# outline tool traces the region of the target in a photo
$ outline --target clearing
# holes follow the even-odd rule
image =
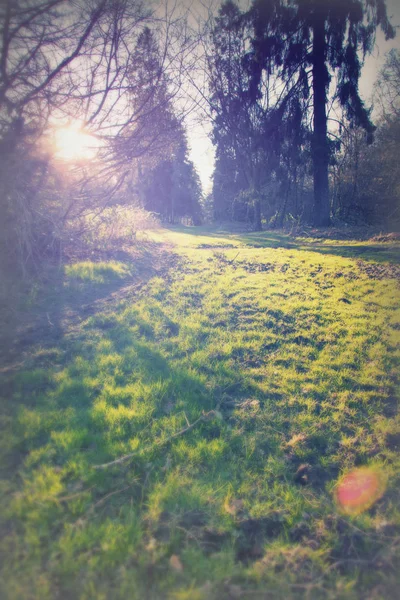
[[[127,253],[106,261],[72,263],[48,278],[20,311],[10,312],[20,324],[20,338],[14,339],[9,327],[3,331],[4,363],[1,374],[1,552],[2,558],[1,597],[5,599],[189,600],[258,599],[385,599],[397,597],[400,550],[400,421],[397,415],[396,375],[399,353],[399,244],[395,241],[310,240],[275,234],[231,234],[210,229],[183,227],[152,232],[148,262]],[[370,509],[352,516],[339,511],[333,491],[342,473],[365,464],[384,476],[387,490]],[[128,459],[106,465],[129,454]]]

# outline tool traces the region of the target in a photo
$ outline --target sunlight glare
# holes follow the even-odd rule
[[[99,144],[97,139],[90,135],[82,132],[79,126],[70,126],[66,127],[61,127],[55,130],[55,156],[65,160],[91,159],[95,157]]]

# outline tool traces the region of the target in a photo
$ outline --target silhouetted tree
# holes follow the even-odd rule
[[[176,115],[176,110],[172,103],[172,99],[168,78],[163,67],[163,58],[161,50],[154,33],[147,26],[139,36],[129,66],[129,70],[126,78],[127,88],[127,112],[123,126],[118,131],[111,143],[114,164],[120,169],[124,168],[129,172],[134,161],[140,162],[142,169],[148,166],[153,166],[173,151],[174,147],[180,143],[182,132],[181,124]]]
[[[250,43],[252,32],[252,24],[235,3],[229,0],[222,5],[211,32],[211,50],[208,57],[209,103],[214,120],[213,131],[213,141],[216,147],[217,160],[215,173],[214,192],[217,213],[224,213],[227,209],[217,206],[224,204],[219,191],[224,189],[235,199],[238,193],[246,190],[246,203],[251,205],[252,218],[255,230],[261,230],[261,203],[260,190],[268,175],[275,168],[279,149],[279,126],[286,107],[271,107],[268,78],[258,81],[255,88],[250,51]],[[226,176],[232,180],[226,185]]]
[[[331,151],[329,140],[327,107],[330,83],[334,75],[337,81],[337,87],[334,96],[340,103],[349,122],[365,129],[371,139],[374,128],[369,113],[359,95],[358,86],[363,58],[373,49],[376,27],[381,26],[387,39],[393,37],[395,32],[388,20],[384,0],[254,0],[250,14],[253,20],[255,33],[253,44],[255,85],[259,85],[264,73],[273,73],[283,81],[283,92],[290,96],[297,95],[305,120],[311,110],[313,123],[312,154],[314,185],[314,224],[320,226],[330,225],[328,167]],[[312,103],[306,102],[312,95]]]
[[[379,74],[375,87],[375,92],[374,97],[378,105],[381,119],[390,119],[400,116],[400,51],[397,49],[392,49],[387,55],[384,65]]]

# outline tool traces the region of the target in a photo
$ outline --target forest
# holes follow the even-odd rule
[[[7,600],[328,600],[390,600],[398,596],[400,565],[400,445],[399,390],[400,306],[400,52],[389,0],[0,0],[0,598]],[[211,180],[206,186],[198,151],[199,131],[205,132],[214,155]],[[368,97],[361,92],[367,61],[379,55],[377,39],[391,46],[381,58]]]
[[[367,105],[357,92],[363,61],[373,50],[377,30],[381,30],[387,39],[395,37],[395,29],[388,20],[384,2],[332,2],[328,8],[321,2],[254,1],[246,12],[229,0],[199,23],[179,5],[146,7],[142,2],[111,1],[88,3],[17,1],[2,2],[2,28],[0,116],[2,264],[25,270],[36,269],[45,258],[61,254],[69,240],[85,245],[104,220],[115,218],[116,207],[140,208],[165,223],[240,222],[255,230],[291,226],[368,225],[384,231],[397,231],[399,215],[398,161],[399,139],[399,50],[393,49],[387,56],[375,87],[372,105]],[[210,133],[216,152],[211,194],[203,194],[198,172],[189,157],[187,123],[189,117],[210,123]],[[76,146],[77,152],[64,156],[62,146]]]

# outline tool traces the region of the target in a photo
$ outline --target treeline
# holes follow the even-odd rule
[[[131,66],[135,73],[135,94],[140,96],[140,100],[146,111],[146,116],[137,128],[136,133],[141,129],[145,138],[152,136],[153,143],[149,146],[145,141],[143,150],[132,165],[131,182],[125,201],[131,203],[136,200],[139,204],[159,217],[162,222],[174,223],[186,218],[196,225],[201,223],[201,204],[202,192],[199,177],[192,162],[189,158],[189,150],[183,121],[170,95],[170,79],[165,70],[160,48],[155,35],[147,26],[138,39],[136,56]]]
[[[358,0],[322,2],[315,0],[254,0],[249,10],[243,12],[236,3],[230,0],[224,3],[210,28],[206,56],[209,90],[206,102],[213,120],[213,141],[217,152],[212,194],[213,214],[216,220],[232,219],[251,222],[257,231],[265,223],[269,226],[278,226],[299,221],[320,226],[328,226],[333,220],[394,226],[399,219],[399,167],[395,157],[399,155],[399,52],[391,51],[375,94],[376,103],[380,104],[376,125],[371,118],[371,108],[365,105],[359,94],[358,85],[364,58],[374,47],[376,30],[381,27],[387,39],[394,37],[395,32],[387,17],[384,0]]]
[[[201,186],[193,164],[189,161],[185,127],[186,107],[179,107],[186,70],[190,68],[193,40],[188,33],[186,15],[174,6],[162,13],[156,4],[150,6],[139,0],[5,0],[0,5],[0,261],[0,267],[29,273],[39,268],[47,258],[61,260],[67,246],[79,246],[96,239],[94,228],[122,212],[109,209],[114,206],[135,206],[140,219],[140,208],[154,212],[159,219],[170,222],[185,218],[197,223],[200,219]],[[96,156],[74,155],[74,148],[67,161],[58,156],[55,132],[60,127],[77,126],[95,142]],[[111,222],[110,229],[121,229]]]
[[[249,221],[255,229],[300,221],[326,227],[334,219],[394,225],[399,218],[398,152],[399,148],[399,52],[389,54],[376,94],[377,124],[371,121],[371,107],[365,107],[357,89],[364,57],[372,51],[379,27],[389,39],[396,33],[388,20],[384,0],[254,0],[247,11],[230,0],[196,33],[188,26],[192,22],[179,3],[166,3],[166,10],[135,0],[4,0],[0,5],[0,264],[24,271],[40,266],[47,257],[62,259],[65,246],[95,239],[95,224],[106,221],[100,216],[112,206],[135,206],[155,214],[164,223],[183,221],[198,225],[205,216],[220,220]],[[196,110],[212,119],[212,138],[216,151],[212,196],[204,202],[199,178],[189,156],[186,128],[187,116]],[[78,156],[64,160],[57,156],[53,131],[76,124],[96,142],[96,157]]]

